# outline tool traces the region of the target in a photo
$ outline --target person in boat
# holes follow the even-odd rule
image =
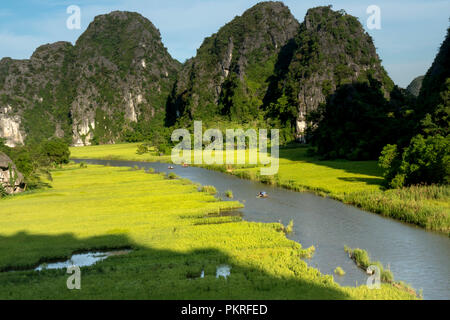
[[[258,196],[260,198],[267,198],[268,196],[268,194],[264,191],[263,191],[259,193]]]

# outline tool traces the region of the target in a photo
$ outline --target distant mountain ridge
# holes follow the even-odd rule
[[[423,81],[425,77],[426,76],[419,76],[412,81],[407,88],[407,91],[411,94],[416,97],[418,97],[420,93]]]
[[[282,129],[285,140],[297,138],[303,140],[309,124],[307,117],[341,85],[375,79],[380,82],[386,98],[395,85],[382,66],[371,38],[356,18],[341,11],[333,11],[330,6],[309,9],[304,21],[299,23],[284,3],[268,1],[259,3],[225,25],[216,33],[205,39],[194,57],[182,64],[172,58],[163,44],[159,30],[148,20],[138,13],[117,11],[96,17],[74,45],[67,42],[59,42],[39,47],[29,60],[15,60],[8,58],[0,59],[0,134],[10,146],[55,137],[62,137],[75,146],[113,143],[121,141],[141,141],[156,131],[160,131],[169,126],[189,126],[193,120],[204,120],[212,123],[223,120],[239,123],[261,124]]]

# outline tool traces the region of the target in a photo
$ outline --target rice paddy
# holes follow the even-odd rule
[[[184,179],[169,179],[166,175],[125,168],[70,165],[53,172],[52,188],[31,193],[26,193],[1,200],[0,213],[0,299],[414,299],[414,295],[388,284],[383,284],[381,290],[370,290],[365,286],[353,288],[339,286],[330,275],[324,275],[301,259],[313,255],[314,249],[303,249],[300,244],[287,239],[280,224],[249,223],[234,215],[220,215],[221,211],[239,208],[243,205],[234,201],[220,201],[207,190],[203,192],[195,185]],[[43,262],[67,258],[78,252],[115,250],[113,249],[133,249],[129,254],[113,256],[92,266],[82,268],[81,290],[69,290],[66,285],[68,274],[63,270],[45,270],[38,272],[31,270]],[[227,277],[217,277],[218,268],[225,265],[229,267],[230,273]]]
[[[309,156],[306,147],[300,147],[280,149],[280,162],[278,175],[272,176],[263,176],[259,175],[260,167],[253,165],[204,165],[204,167],[232,174],[245,179],[257,180],[270,185],[275,185],[297,191],[310,191],[322,196],[330,197],[365,210],[416,225],[426,229],[450,234],[450,186],[416,186],[399,190],[384,191],[382,173],[376,161],[350,161],[344,160],[322,161],[316,157]],[[164,156],[160,157],[154,152],[141,155],[136,154],[138,144],[119,144],[117,145],[108,145],[71,148],[72,157],[82,159],[128,160],[133,161],[170,162],[170,156]]]

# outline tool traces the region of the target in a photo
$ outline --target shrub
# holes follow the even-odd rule
[[[51,140],[43,142],[41,145],[41,153],[46,156],[50,164],[56,165],[60,165],[69,163],[70,152],[68,144],[61,139],[55,139],[57,138]]]
[[[225,192],[225,196],[230,199],[233,199],[234,197],[232,190],[228,190]]]
[[[203,186],[201,189],[202,192],[204,192],[208,193],[212,195],[216,195],[217,193],[217,191],[215,187],[213,186]]]
[[[367,251],[360,249],[350,249],[346,245],[345,250],[349,255],[349,257],[353,259],[357,265],[359,267],[365,270],[367,270],[369,266],[373,266],[373,265],[378,267],[380,271],[380,281],[387,283],[394,283],[394,277],[392,273],[389,269],[385,269],[380,262],[375,262],[371,261]]]
[[[334,271],[335,274],[339,276],[343,276],[347,273],[340,267],[337,267]]]
[[[360,249],[353,249],[355,250],[348,251],[348,252],[357,265],[366,269],[370,266],[370,259],[368,254],[367,251]]]
[[[409,145],[401,155],[396,145],[387,145],[383,150],[379,159],[379,166],[384,169],[384,176],[387,188],[398,188],[418,184],[441,184],[450,182],[450,136],[444,137],[440,135],[430,136],[425,139],[422,135],[418,135],[411,140]]]
[[[382,282],[391,283],[394,281],[394,277],[391,271],[389,270],[385,270],[383,269],[381,273],[381,280]]]
[[[417,225],[430,230],[434,230],[447,233],[450,231],[450,216],[445,206],[450,199],[450,185],[433,185],[429,186],[419,185],[384,191],[376,191],[368,192],[366,191],[354,192],[344,195],[342,199],[345,203],[355,205],[365,210]]]
[[[168,178],[174,180],[172,179],[176,179],[179,177],[174,173],[172,172],[167,175]]]
[[[291,220],[288,225],[285,229],[285,230],[287,234],[291,234],[293,231],[294,224],[293,220]]]
[[[281,228],[279,230],[284,232],[286,234],[291,234],[293,231],[294,223],[292,219],[287,226],[282,225],[280,220]]]
[[[162,144],[157,145],[157,149],[161,154],[166,155],[170,155],[171,153],[172,148],[167,144],[166,143],[162,143]]]
[[[269,175],[267,176],[261,175],[260,177],[260,181],[265,184],[270,185],[276,185],[277,183],[278,177],[273,175]]]
[[[142,155],[149,152],[149,147],[145,144],[140,144],[138,147],[137,151],[135,152],[139,155]]]
[[[6,197],[8,194],[5,189],[4,187],[0,182],[0,198]]]

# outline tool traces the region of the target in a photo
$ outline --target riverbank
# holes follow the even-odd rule
[[[364,286],[355,288],[341,287],[332,278],[309,266],[301,258],[311,254],[297,243],[288,239],[278,223],[267,224],[246,222],[234,215],[220,215],[222,211],[243,206],[235,201],[220,201],[206,192],[199,192],[197,186],[184,179],[169,179],[161,174],[152,174],[128,168],[71,165],[53,172],[52,188],[3,199],[0,209],[0,270],[27,270],[42,262],[70,256],[75,252],[121,248],[132,248],[132,252],[126,255],[112,257],[93,266],[82,269],[81,284],[82,290],[68,290],[66,286],[67,275],[65,270],[0,272],[0,299],[410,299],[414,296],[390,285],[383,285],[381,290],[370,290]],[[224,265],[232,268],[228,278],[216,277],[217,268]]]
[[[209,169],[216,170],[237,176],[241,178],[258,181],[297,191],[309,191],[321,196],[329,197],[365,210],[408,223],[430,230],[450,234],[450,186],[435,187],[437,186],[428,187],[423,186],[394,190],[384,191],[382,185],[383,181],[382,172],[375,161],[349,161],[345,160],[321,161],[317,158],[309,156],[305,147],[298,148],[280,149],[280,170],[276,176],[263,177],[259,175],[259,167],[240,168],[236,166],[202,166]],[[87,159],[122,160],[156,162],[171,162],[170,156],[159,156],[155,153],[148,153],[141,155],[135,154],[139,144],[122,144],[71,148],[72,158]]]

